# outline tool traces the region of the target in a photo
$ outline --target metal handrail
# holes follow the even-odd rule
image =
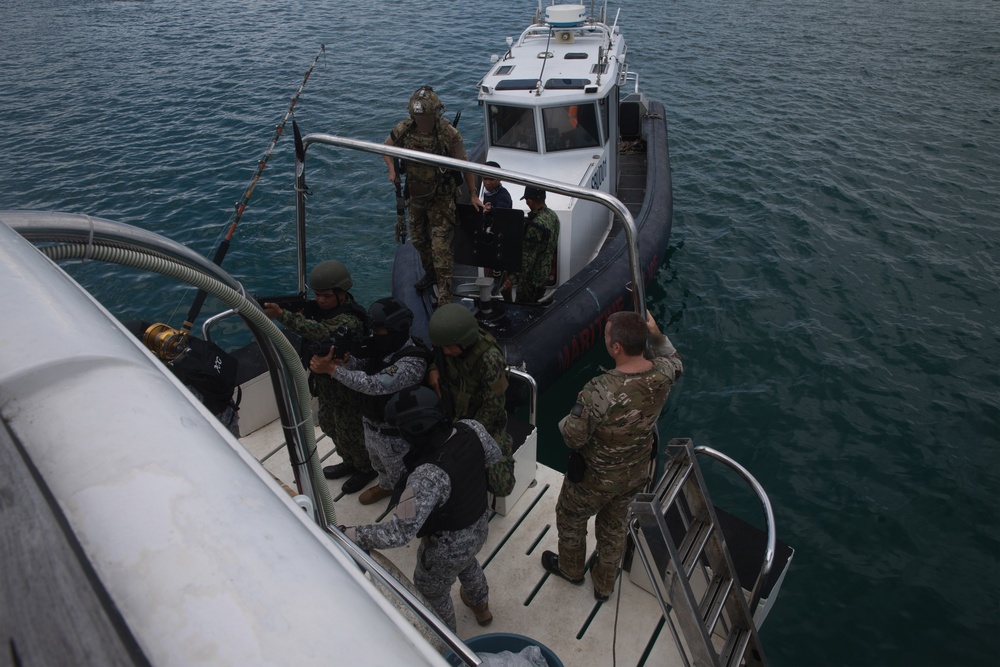
[[[767,542],[762,567],[750,594],[749,604],[751,616],[755,611],[758,604],[763,584],[773,565],[776,548],[776,538],[774,514],[770,501],[762,486],[747,469],[730,457],[714,449],[703,446],[695,446],[694,451],[698,454],[702,454],[721,462],[741,476],[751,487],[761,502],[764,510],[767,529]]]
[[[529,422],[532,426],[536,426],[537,402],[537,397],[538,389],[536,380],[532,376],[522,369],[509,366],[506,369],[509,374],[514,376],[524,382],[529,386]]]
[[[600,191],[588,189],[562,182],[492,167],[478,163],[384,144],[346,138],[324,133],[311,133],[302,139],[302,163],[297,165],[296,207],[297,213],[297,233],[299,237],[299,274],[300,284],[304,283],[305,269],[305,189],[302,185],[305,180],[305,156],[310,145],[319,144],[400,158],[417,163],[473,173],[478,175],[538,188],[575,198],[594,202],[603,205],[622,221],[628,250],[632,286],[631,293],[635,312],[642,314],[646,313],[644,286],[640,263],[636,225],[633,217],[625,205],[613,195]]]

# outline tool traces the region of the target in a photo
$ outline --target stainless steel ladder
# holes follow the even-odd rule
[[[748,601],[737,578],[730,553],[696,459],[696,452],[691,439],[673,439],[666,446],[668,457],[663,475],[651,493],[639,494],[630,505],[628,526],[640,557],[685,664],[700,667],[726,667],[767,665],[751,612],[757,600]],[[676,625],[680,627],[684,642],[678,635]]]

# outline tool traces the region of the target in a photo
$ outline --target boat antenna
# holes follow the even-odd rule
[[[235,204],[235,212],[232,220],[228,225],[227,233],[217,249],[212,261],[215,265],[220,266],[227,253],[237,226],[246,208],[247,204],[260,177],[281,134],[286,123],[292,116],[297,102],[309,78],[321,56],[325,54],[325,45],[321,44],[319,51],[313,60],[295,94],[283,118],[277,127],[271,142],[263,156],[258,162],[257,170],[246,188],[240,201]],[[207,296],[205,291],[199,290],[183,325],[182,330],[186,336],[190,332]]]

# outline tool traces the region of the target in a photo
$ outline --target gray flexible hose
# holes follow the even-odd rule
[[[97,243],[89,246],[85,244],[63,244],[39,247],[39,250],[52,260],[80,259],[85,257],[154,272],[192,285],[218,298],[231,308],[252,322],[274,345],[291,377],[297,392],[299,415],[311,415],[311,396],[306,375],[295,349],[272,321],[260,309],[255,302],[215,278],[157,254],[142,249],[107,246]],[[329,524],[337,525],[334,506],[327,484],[316,456],[312,455],[316,450],[315,430],[309,423],[300,427],[309,456],[306,462],[309,477],[314,488],[325,520]]]

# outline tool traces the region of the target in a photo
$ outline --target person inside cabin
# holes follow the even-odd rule
[[[675,382],[683,370],[681,358],[667,336],[662,334],[651,314],[621,311],[611,315],[605,327],[605,346],[616,365],[586,383],[569,414],[559,422],[559,428],[571,452],[556,508],[558,552],[544,551],[541,557],[543,569],[576,585],[584,583],[588,520],[595,515],[596,551],[589,564],[596,600],[605,602],[614,590],[617,569],[624,554],[628,505],[636,494],[643,490],[649,481],[649,469],[658,417]]]
[[[438,285],[437,304],[450,303],[452,298],[453,252],[452,244],[456,222],[455,201],[462,181],[467,185],[472,205],[478,210],[483,210],[484,206],[477,193],[473,175],[470,171],[463,174],[413,162],[403,161],[402,166],[406,176],[405,196],[408,202],[410,240],[420,257],[425,274],[414,286],[420,291]],[[430,86],[422,86],[411,96],[407,106],[410,116],[395,126],[384,143],[390,145],[465,160],[467,156],[461,135],[443,115],[445,106]],[[389,180],[395,185],[400,177],[393,157],[383,156],[387,166]]]
[[[502,184],[501,180],[488,177],[483,177],[483,201],[486,213],[489,213],[493,208],[504,209],[512,209],[512,198],[509,192]],[[494,161],[487,161],[485,165],[500,169],[500,165]]]
[[[403,457],[410,448],[397,430],[384,421],[385,406],[394,394],[403,389],[420,384],[424,380],[431,352],[421,341],[410,336],[410,330],[414,317],[412,312],[406,305],[390,296],[374,302],[369,310],[372,333],[369,352],[364,359],[352,355],[337,359],[332,352],[324,357],[314,356],[309,364],[311,372],[326,374],[360,395],[366,445],[372,465],[378,474],[378,483],[360,494],[359,501],[362,505],[368,505],[390,496],[395,485],[404,473]]]
[[[484,572],[476,557],[488,537],[489,517],[486,470],[501,458],[500,448],[483,425],[474,420],[463,419],[451,424],[441,400],[430,388],[419,386],[405,389],[392,397],[386,406],[384,418],[411,446],[404,459],[405,475],[395,487],[390,505],[396,508],[391,520],[380,523],[342,528],[346,536],[364,549],[402,547],[416,537],[420,538],[413,578],[413,583],[443,622],[454,632],[457,624],[450,591],[457,577],[460,582],[460,598],[472,610],[479,626],[489,625],[493,618],[488,602],[489,588]]]
[[[309,274],[309,284],[316,298],[307,302],[301,313],[284,309],[276,303],[268,302],[263,303],[264,312],[298,334],[303,338],[300,354],[307,369],[319,350],[313,349],[313,344],[334,339],[345,334],[357,337],[366,333],[367,313],[355,300],[349,291],[353,285],[351,274],[344,264],[336,260],[327,260],[316,265]],[[373,468],[366,448],[359,404],[359,396],[325,374],[311,373],[310,385],[318,399],[319,407],[318,420],[322,430],[334,443],[343,462],[325,467],[323,471],[327,479],[348,478],[342,487],[343,493],[351,494],[361,490],[378,475]],[[329,352],[327,348],[320,356]]]
[[[446,304],[435,310],[428,323],[428,333],[434,348],[434,359],[428,371],[427,382],[443,400],[449,416],[454,420],[473,419],[484,425],[501,449],[503,457],[489,470],[489,489],[496,496],[508,496],[514,487],[513,441],[507,430],[508,418],[506,400],[508,385],[505,356],[493,335],[481,328],[474,315],[461,304]]]
[[[544,296],[547,283],[553,267],[558,242],[559,220],[555,212],[546,206],[546,191],[527,185],[523,198],[529,209],[524,232],[521,271],[507,276],[502,285],[501,291],[507,301],[514,301],[526,303],[536,302]]]

